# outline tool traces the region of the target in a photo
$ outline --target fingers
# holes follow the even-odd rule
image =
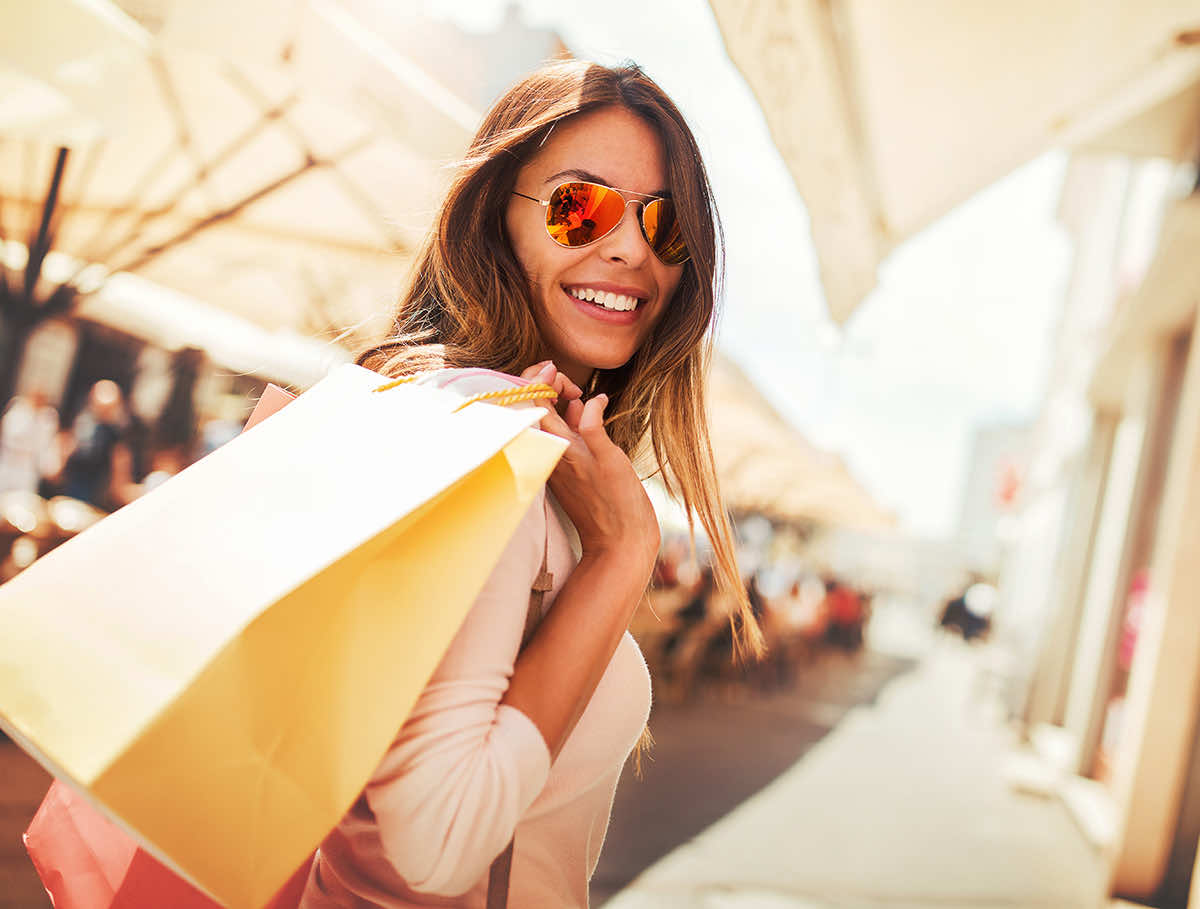
[[[556,368],[551,361],[546,361],[541,364],[535,364],[524,371],[521,376],[535,383],[544,384],[554,389],[557,394],[561,395],[557,383],[558,374]],[[556,413],[557,399],[541,399],[535,402],[549,412]]]
[[[573,400],[582,397],[582,390],[564,373],[558,370],[552,360],[546,360],[528,367],[520,374],[522,378],[533,381],[539,381],[552,386],[562,399]]]
[[[573,430],[552,407],[548,407],[540,422],[540,428],[545,431],[571,442],[577,439],[577,435]]]
[[[541,421],[541,429],[568,440],[573,446],[578,445],[581,454],[585,451],[595,454],[613,445],[604,427],[604,413],[609,401],[608,396],[601,393],[586,402],[576,399],[568,402],[563,416],[559,416],[554,410],[548,411]]]
[[[612,444],[608,437],[604,428],[604,413],[609,400],[607,395],[601,394],[588,400],[583,406],[577,424],[577,431],[587,444],[594,452],[606,445]]]
[[[571,401],[580,399],[582,396],[582,390],[567,376],[563,373],[559,372],[556,380],[555,389],[558,393],[561,400]]]
[[[526,368],[520,375],[521,379],[534,380],[545,367],[552,364],[551,360],[547,360],[534,364]]]
[[[580,419],[583,413],[584,407],[584,402],[578,398],[567,402],[563,415],[566,425],[573,431],[578,432]]]

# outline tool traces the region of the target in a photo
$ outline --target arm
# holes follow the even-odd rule
[[[632,555],[590,554],[586,551],[557,597],[552,608],[517,661],[515,672],[502,703],[517,709],[535,724],[554,758],[559,753],[594,693],[645,591],[649,568],[644,573],[638,568],[639,560]]]
[[[473,887],[511,838],[516,824],[542,789],[549,773],[550,755],[536,727],[520,711],[502,704],[523,634],[532,583],[541,566],[546,535],[544,496],[538,496],[513,536],[460,629],[396,739],[365,789],[366,801],[373,812],[386,858],[411,889],[428,894],[457,895]]]
[[[366,789],[367,800],[377,821],[386,854],[397,872],[417,892],[455,895],[475,885],[511,837],[516,824],[544,786],[551,761],[569,736],[605,671],[647,583],[659,542],[655,514],[628,459],[603,433],[603,398],[581,405],[576,388],[562,418],[551,412],[543,418],[543,428],[567,439],[570,447],[551,478],[551,487],[580,532],[583,554],[527,648],[517,658],[532,582],[541,565],[545,535],[543,498],[536,500],[389,753]],[[555,384],[555,369],[540,379]]]
[[[602,395],[583,405],[574,386],[562,416],[549,409],[541,428],[568,440],[568,449],[551,477],[550,486],[579,531],[583,555],[528,646],[522,652],[502,703],[520,709],[540,731],[552,755],[557,756],[594,693],[648,585],[660,543],[657,518],[629,458],[606,436],[602,415],[608,399]],[[557,387],[558,373],[552,364],[541,368],[534,378]]]

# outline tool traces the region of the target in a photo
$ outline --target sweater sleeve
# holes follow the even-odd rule
[[[536,497],[404,726],[366,788],[367,802],[375,816],[386,858],[412,890],[451,897],[469,891],[487,872],[492,861],[507,846],[518,821],[544,787],[550,768],[550,752],[535,724],[519,710],[499,703],[509,685],[526,619],[531,586],[540,569],[546,540],[545,491]]]

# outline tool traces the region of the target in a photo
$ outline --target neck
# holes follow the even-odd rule
[[[585,392],[595,370],[591,367],[563,356],[555,356],[552,352],[544,350],[541,355],[542,359],[552,360],[558,370],[565,375],[581,389]]]

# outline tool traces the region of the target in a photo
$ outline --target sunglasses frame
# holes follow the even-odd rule
[[[673,202],[669,197],[657,196],[614,187],[594,181],[593,180],[565,180],[553,188],[550,194],[550,198],[543,200],[513,189],[512,194],[534,202],[546,209],[545,223],[547,234],[555,245],[565,249],[580,249],[602,240],[616,230],[624,220],[624,214],[608,231],[580,245],[565,246],[555,240],[550,230],[549,220],[550,216],[549,209],[554,195],[566,185],[582,184],[598,187],[615,193],[623,199],[626,210],[631,202],[640,205],[637,216],[639,228],[643,239],[661,263],[670,267],[681,266],[691,259],[690,250],[686,258],[676,263],[665,262],[655,249],[648,237],[644,220],[646,207],[656,201]],[[636,196],[641,198],[631,199],[626,196]]]

